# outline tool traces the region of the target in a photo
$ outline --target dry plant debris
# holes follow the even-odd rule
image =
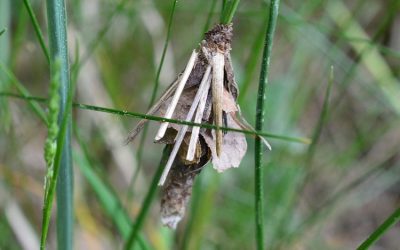
[[[233,167],[238,167],[247,149],[246,139],[243,133],[223,131],[219,127],[228,127],[255,130],[241,117],[240,108],[236,102],[238,95],[238,89],[235,79],[230,56],[232,33],[232,24],[225,25],[219,24],[205,34],[205,39],[201,42],[198,50],[194,50],[184,70],[164,93],[156,104],[146,114],[179,120],[191,121],[198,123],[214,124],[217,128],[214,130],[162,122],[155,138],[155,142],[172,145],[173,147],[163,173],[158,185],[164,185],[163,195],[161,203],[161,219],[163,224],[171,228],[175,228],[184,215],[187,204],[190,197],[193,184],[195,178],[205,164],[211,160],[214,167],[219,173]],[[133,140],[143,127],[147,120],[141,120],[128,137],[128,142]],[[269,143],[263,140],[269,149]]]

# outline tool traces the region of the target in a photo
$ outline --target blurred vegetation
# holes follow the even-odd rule
[[[396,0],[369,1],[365,0],[308,0],[304,1],[282,0],[272,54],[269,83],[267,87],[265,132],[288,136],[307,137],[315,140],[309,145],[270,138],[273,150],[264,153],[265,236],[267,249],[354,249],[400,206],[400,2]],[[33,103],[44,110],[46,105],[8,97],[4,93],[22,93],[17,81],[33,96],[48,97],[50,77],[48,62],[37,38],[33,24],[22,1],[0,0],[0,31],[7,28],[0,36],[0,134],[0,249],[38,249],[41,230],[44,179],[46,168],[43,152],[48,127],[32,108]],[[147,1],[67,0],[68,22],[68,39],[73,81],[77,80],[75,102],[113,108],[120,110],[145,113],[149,105],[167,32],[173,1]],[[142,146],[139,139],[126,147],[123,141],[139,119],[74,108],[73,113],[73,132],[75,234],[74,249],[117,249],[122,247],[139,212],[162,155],[162,146],[151,142],[159,123],[151,121],[147,138]],[[218,175],[209,165],[204,169],[196,182],[187,216],[175,232],[162,227],[159,220],[159,200],[155,199],[147,212],[140,235],[140,247],[152,249],[255,249],[254,197],[254,137],[247,136],[249,149],[240,167]],[[270,1],[240,1],[234,20],[234,35],[231,54],[237,81],[241,90],[240,101],[242,112],[251,124],[255,123],[257,86]],[[192,49],[201,41],[204,30],[220,20],[221,0],[199,1],[178,1],[172,21],[171,34],[159,80],[158,96],[175,78],[185,65]],[[370,249],[397,249],[400,244],[400,225],[394,225]],[[46,41],[48,40],[45,1],[31,0],[31,4]],[[56,249],[55,216],[52,216],[49,232],[49,249]],[[131,178],[139,165],[138,179],[130,186]],[[139,144],[143,150],[141,161],[136,161]],[[329,81],[332,85],[328,93]]]

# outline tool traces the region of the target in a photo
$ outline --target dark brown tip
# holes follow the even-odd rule
[[[230,50],[231,48],[231,42],[233,34],[233,28],[232,23],[228,24],[218,24],[214,26],[211,30],[205,33],[205,39],[207,43],[209,48],[215,50],[220,50],[221,52],[225,52]]]

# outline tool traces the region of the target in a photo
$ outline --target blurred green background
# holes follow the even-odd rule
[[[282,0],[274,43],[266,102],[265,132],[282,135],[317,139],[310,145],[269,138],[273,150],[264,154],[265,180],[265,233],[267,249],[354,249],[384,221],[400,204],[400,0],[308,0],[302,1]],[[168,21],[173,1],[149,1],[71,0],[67,2],[68,20],[68,38],[71,65],[79,59],[81,67],[77,75],[75,102],[145,113],[149,104],[167,32]],[[152,143],[158,123],[151,121],[148,136],[142,148],[144,157],[138,162],[139,138],[132,144],[125,146],[123,141],[139,119],[79,109],[73,109],[74,126],[73,147],[74,165],[75,249],[117,249],[123,245],[123,236],[129,228],[129,216],[134,222],[161,156],[162,146]],[[159,198],[153,203],[141,232],[152,249],[255,249],[254,199],[254,137],[247,136],[249,149],[240,167],[218,174],[208,165],[198,177],[186,216],[175,232],[162,227],[159,218]],[[43,149],[48,130],[24,100],[6,98],[3,94],[0,98],[1,125],[0,150],[0,249],[39,249],[45,168]],[[22,1],[0,0],[0,30],[7,29],[0,37],[0,60],[34,96],[47,97],[49,81],[48,64],[39,44],[31,21]],[[254,125],[257,90],[264,37],[267,24],[269,1],[250,0],[240,2],[234,18],[234,35],[231,54],[237,81],[241,91],[239,101],[244,116]],[[178,1],[172,22],[171,37],[160,77],[159,95],[175,78],[185,65],[192,50],[197,47],[206,29],[219,22],[221,1],[186,1]],[[400,226],[395,224],[371,249],[400,249]],[[31,0],[33,8],[46,38],[47,27],[45,1]],[[4,72],[0,71],[0,92],[19,93]],[[56,226],[52,220],[49,235],[49,249],[56,249]],[[326,96],[332,66],[333,70],[332,88],[328,100]],[[131,178],[140,165],[138,177],[130,189]],[[127,214],[116,213],[120,205]]]

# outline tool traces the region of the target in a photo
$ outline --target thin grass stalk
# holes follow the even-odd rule
[[[186,125],[209,129],[216,129],[215,125],[203,123],[197,123],[181,120],[171,119],[167,119],[163,117],[148,115],[140,113],[135,112],[131,112],[109,108],[97,106],[78,103],[72,103],[73,107],[81,109],[107,113],[117,115],[145,119],[153,121],[164,122],[168,122],[174,124]],[[229,131],[243,133],[248,135],[259,136],[290,142],[305,144],[310,144],[310,139],[301,137],[294,137],[283,135],[274,134],[261,131],[245,130],[226,127],[219,127],[223,131]],[[5,92],[0,92],[0,96],[5,96],[29,101],[40,102],[47,102],[47,98],[31,96],[25,96],[17,94]]]
[[[167,33],[159,65],[157,70],[155,82],[154,87],[152,91],[151,99],[148,108],[149,109],[152,107],[155,101],[159,85],[159,80],[161,72],[165,59],[165,57],[171,35],[172,25],[175,12],[178,0],[173,0],[173,2],[168,22],[168,26]],[[137,168],[136,168],[131,181],[129,185],[128,194],[128,203],[132,198],[133,191],[132,189],[135,183],[141,168],[142,164],[143,151],[145,142],[147,138],[148,124],[146,123],[143,129],[143,131],[139,145],[137,153]]]
[[[26,30],[27,30],[29,16],[25,14],[25,9],[23,6],[23,2],[19,1],[14,1],[14,9],[16,9],[16,13],[13,13],[13,17],[15,18],[16,25],[14,29],[13,30],[12,50],[9,52],[11,53],[10,58],[9,68],[11,69],[15,69],[18,55],[22,46],[26,41],[25,36],[27,34]]]
[[[351,194],[351,190],[355,190],[363,184],[372,178],[375,178],[385,172],[386,172],[387,162],[383,162],[385,163],[380,164],[364,173],[345,186],[340,188],[340,189],[325,201],[316,209],[310,212],[308,216],[304,219],[296,229],[280,240],[285,246],[289,245],[293,245],[296,240],[301,238],[322,216],[326,216],[329,212],[330,209],[334,208],[335,205],[345,197]]]
[[[316,150],[316,146],[320,136],[323,128],[327,120],[328,116],[330,95],[334,80],[333,70],[333,66],[331,66],[330,71],[329,77],[323,101],[323,106],[319,115],[319,117],[314,129],[313,136],[306,155],[305,156],[304,165],[304,169],[308,170],[297,188],[299,194],[302,193],[311,176],[311,166],[314,155]],[[293,209],[297,206],[294,204],[298,204],[301,195],[297,195],[290,201],[290,205],[287,207],[292,208],[286,210],[284,218],[278,225],[278,231],[283,231],[283,229],[292,218],[291,214],[293,214]],[[278,241],[281,239],[277,239]]]
[[[73,177],[72,166],[71,143],[70,135],[71,133],[71,120],[70,113],[72,105],[72,89],[70,85],[70,73],[68,57],[67,31],[66,9],[64,0],[47,0],[47,10],[48,28],[50,51],[50,68],[53,73],[56,59],[60,61],[60,111],[58,121],[60,129],[57,142],[57,151],[54,164],[54,176],[50,183],[48,196],[46,197],[44,210],[42,235],[41,248],[45,249],[45,244],[53,199],[56,185],[57,185],[57,243],[58,249],[64,249],[68,250],[72,249],[73,245]]]
[[[264,47],[258,92],[257,98],[256,117],[256,125],[255,127],[256,131],[262,131],[264,122],[265,110],[264,104],[265,100],[265,90],[268,83],[269,69],[274,34],[279,10],[279,0],[271,0],[269,11],[269,18],[265,40]],[[259,137],[255,137],[255,215],[256,237],[256,245],[258,250],[264,249],[264,185],[263,154],[263,144]]]
[[[400,221],[400,208],[399,208],[393,212],[373,233],[369,235],[369,237],[356,249],[359,250],[364,250],[368,249],[378,240],[394,225]]]
[[[214,12],[216,6],[217,0],[212,0],[210,7],[209,13],[208,13],[205,25],[203,29],[203,31],[201,35],[200,40],[203,39],[204,33],[206,33],[208,31],[211,21],[212,16]]]
[[[48,63],[50,63],[50,55],[45,43],[43,34],[42,33],[37,19],[34,13],[31,5],[29,0],[23,0],[26,10],[27,10],[30,17],[32,23],[34,27],[35,33],[39,41],[39,43],[46,58]]]
[[[31,95],[30,95],[28,90],[24,87],[22,83],[20,83],[16,77],[6,66],[1,63],[0,64],[0,72],[2,71],[6,77],[7,77],[10,82],[18,91],[21,95],[20,97],[27,100],[34,113],[36,113],[41,120],[42,121],[47,125],[47,119],[46,114],[43,109],[39,106],[37,102],[39,100],[31,99],[30,100]]]
[[[135,241],[147,215],[150,210],[150,206],[153,200],[157,190],[158,186],[158,182],[163,172],[166,163],[169,157],[171,150],[171,146],[165,146],[160,163],[154,175],[150,185],[149,189],[143,202],[143,204],[129,235],[128,239],[125,244],[124,249],[129,250],[134,248]]]
[[[311,143],[308,149],[308,150],[305,163],[305,167],[309,168],[311,162],[315,153],[316,147],[317,144],[321,134],[323,127],[326,122],[328,117],[328,113],[329,101],[331,90],[333,84],[334,78],[333,66],[331,66],[330,71],[328,85],[325,92],[324,100],[322,109],[320,113],[318,121],[314,130],[314,131]]]
[[[264,34],[263,34],[266,28],[266,23],[268,18],[267,15],[264,19],[259,31],[251,48],[249,58],[247,62],[246,63],[244,75],[242,83],[240,86],[240,94],[238,97],[238,103],[240,104],[244,104],[244,100],[246,100],[246,97],[250,86],[252,82],[252,77],[257,67],[258,57],[263,47],[263,38]]]
[[[223,6],[221,23],[226,24],[231,23],[234,15],[235,15],[237,8],[239,4],[240,0],[234,0],[231,2],[230,0],[229,2],[224,4]]]
[[[93,167],[96,163],[90,155],[88,148],[83,141],[81,135],[77,126],[73,126],[74,135],[82,151],[82,156],[79,156],[79,154],[74,154],[74,160],[85,178],[93,190],[97,197],[104,210],[109,216],[123,238],[126,239],[129,235],[132,223],[132,222],[126,210],[124,209],[121,201],[116,193],[106,181],[104,181],[94,169]],[[150,249],[150,248],[142,235],[138,235],[138,240],[139,244],[142,249]]]
[[[10,60],[10,52],[9,54],[10,48],[10,40],[9,33],[6,32],[10,25],[11,17],[10,12],[11,14],[10,1],[8,0],[2,0],[0,3],[0,63],[8,64]],[[0,100],[0,116],[2,120],[0,127],[6,130],[8,130],[10,126],[11,122],[11,116],[7,100]],[[4,75],[0,74],[0,90],[5,91],[9,88],[9,84],[8,84]]]
[[[113,20],[116,15],[117,14],[124,10],[125,4],[129,1],[127,0],[121,0],[118,4],[109,15],[108,20],[105,26],[98,32],[96,36],[89,45],[88,49],[84,55],[83,55],[79,65],[78,67],[79,69],[81,68],[83,64],[85,64],[94,51],[103,39],[106,34],[110,28]]]

